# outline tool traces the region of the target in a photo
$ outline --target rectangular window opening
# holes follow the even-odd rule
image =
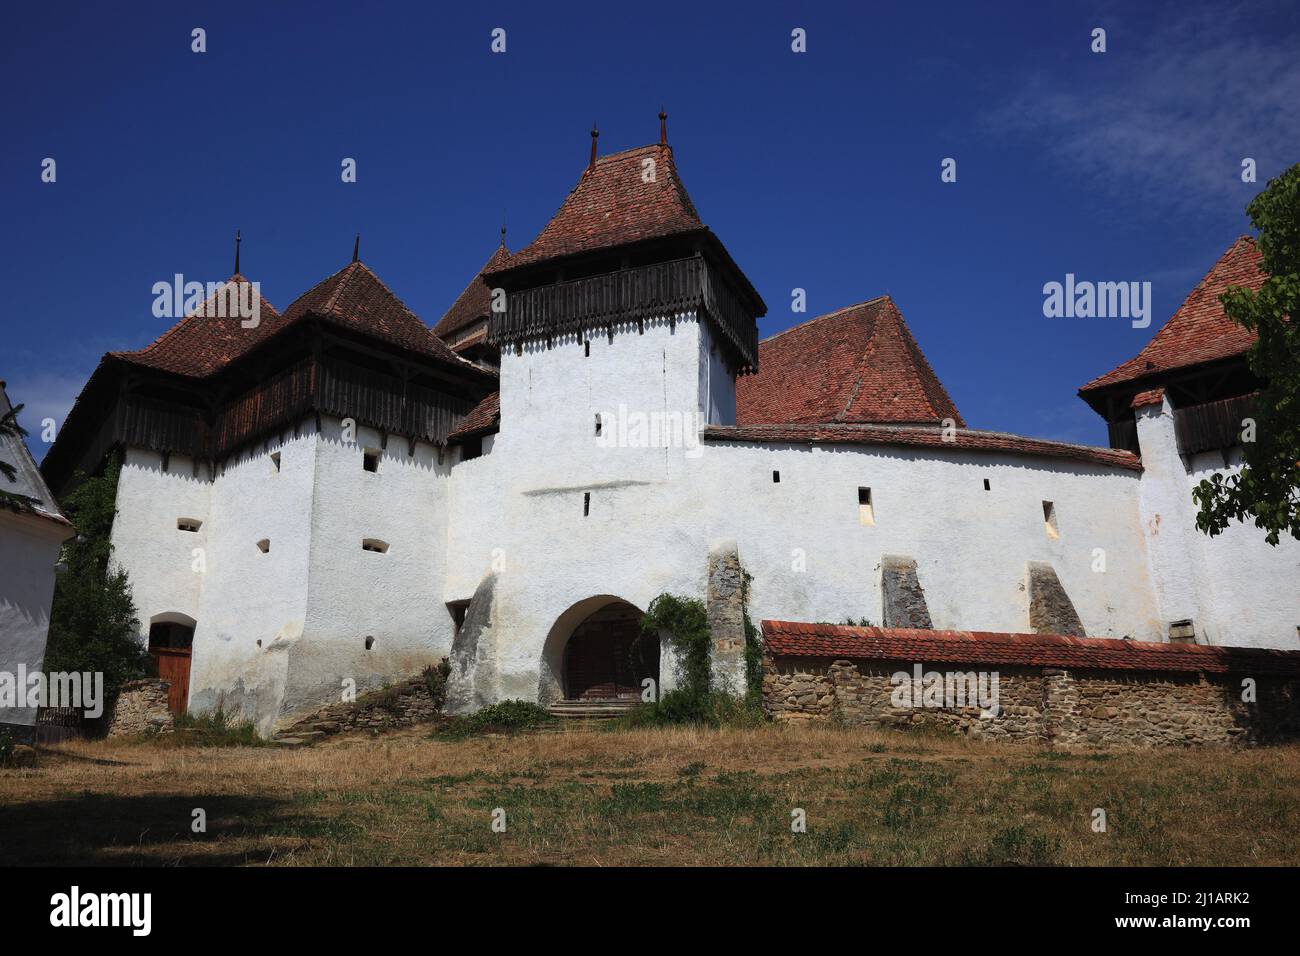
[[[389,544],[381,540],[368,538],[362,540],[362,548],[364,551],[383,554],[387,552],[389,548]]]
[[[177,529],[184,532],[197,533],[200,529],[203,523],[199,519],[181,518],[177,521]]]
[[[1059,538],[1059,531],[1055,507],[1053,502],[1044,500],[1042,504],[1045,532],[1049,539],[1055,539]]]
[[[859,514],[859,521],[862,526],[873,526],[875,522],[871,491],[870,487],[859,487],[858,492]]]
[[[470,601],[466,600],[449,602],[446,605],[452,618],[454,627],[454,634],[458,636],[465,621]]]
[[[1193,620],[1187,619],[1171,622],[1169,626],[1169,643],[1196,644]]]
[[[600,413],[595,413],[595,435],[599,437],[602,433],[602,419]]]
[[[991,490],[990,480],[986,478],[983,481],[983,487],[986,492]]]
[[[363,449],[363,467],[366,472],[377,473],[379,468],[380,456],[380,451],[376,449]]]
[[[779,470],[772,470],[772,479],[773,483],[780,483],[780,474]]]
[[[590,503],[591,495],[589,492],[584,494],[584,504],[583,513],[584,517],[589,516],[590,510]]]

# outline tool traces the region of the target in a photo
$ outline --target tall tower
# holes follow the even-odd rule
[[[510,440],[509,430],[524,430],[559,441],[603,427],[595,416],[650,414],[691,415],[703,423],[730,424],[735,422],[735,377],[757,368],[757,318],[766,313],[764,302],[712,231],[702,222],[681,181],[666,136],[666,115],[661,114],[660,142],[604,156],[597,156],[597,130],[593,129],[590,162],[556,214],[531,243],[483,275],[495,298],[486,338],[501,350],[501,389],[502,439]]]

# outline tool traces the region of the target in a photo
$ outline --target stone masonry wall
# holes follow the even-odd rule
[[[891,676],[900,671],[913,674],[913,662],[781,658],[764,661],[763,696],[765,708],[775,721],[827,720],[873,727],[941,726],[973,738],[1040,741],[1055,745],[1192,745],[1270,742],[1300,737],[1300,679],[1258,678],[1256,703],[1242,702],[1240,676],[1172,673],[1081,671],[1034,667],[1002,667],[997,670],[999,714],[982,717],[980,707],[898,707],[890,700],[896,686]],[[927,664],[923,671],[952,672],[979,671],[978,665]]]
[[[168,733],[174,729],[174,717],[168,708],[168,696],[170,682],[155,678],[148,678],[128,682],[124,684],[113,707],[113,711],[108,723],[107,736],[111,737],[139,735],[149,733]]]

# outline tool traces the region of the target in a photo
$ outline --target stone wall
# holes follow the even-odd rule
[[[128,682],[124,684],[113,706],[112,714],[107,723],[107,736],[111,737],[139,735],[149,733],[167,733],[174,730],[174,717],[168,708],[168,696],[170,682],[155,678],[148,678]]]
[[[872,727],[940,726],[974,738],[1041,741],[1054,745],[1213,745],[1272,742],[1300,737],[1300,678],[1259,677],[1256,684],[1256,703],[1242,702],[1241,677],[1235,675],[1077,670],[1047,667],[1000,667],[993,671],[998,677],[998,713],[983,717],[980,706],[894,706],[895,673],[915,673],[913,662],[873,660],[765,658],[763,686],[764,707],[775,720],[828,720]],[[977,672],[988,665],[923,664],[925,672]]]
[[[309,742],[330,735],[346,732],[364,732],[377,733],[383,730],[409,726],[434,720],[439,711],[432,698],[426,679],[420,676],[378,691],[365,694],[354,702],[340,703],[321,708],[309,716],[300,719],[277,735],[277,739]]]

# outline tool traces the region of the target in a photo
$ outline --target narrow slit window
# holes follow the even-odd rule
[[[590,357],[590,341],[584,342],[585,357]]]
[[[773,483],[780,483],[780,474],[779,470],[772,470],[772,479]]]
[[[600,413],[595,413],[595,436],[602,436],[602,419]]]
[[[375,473],[379,470],[380,452],[376,449],[365,449],[363,452],[363,467],[366,472]]]
[[[279,473],[281,469],[281,452],[275,452],[270,455],[270,459],[274,473]]]
[[[991,490],[990,480],[986,478],[983,481],[983,487],[986,492]]]
[[[362,549],[368,552],[384,554],[388,552],[389,544],[378,539],[367,538],[362,540]]]
[[[366,650],[371,650],[374,645],[374,637],[371,635],[367,635],[364,640],[364,645]]]
[[[264,554],[269,552],[270,548],[270,542],[269,538],[265,538],[258,541],[256,547]]]
[[[1054,502],[1044,500],[1042,504],[1045,532],[1048,538],[1053,539],[1059,538],[1059,530]]]
[[[868,526],[874,525],[874,513],[871,490],[869,487],[859,487],[858,491],[859,521],[861,525]]]
[[[201,529],[202,523],[199,519],[185,518],[180,518],[177,522],[177,527],[180,531],[192,533],[197,533]]]
[[[591,493],[584,493],[583,515],[585,517],[589,516],[590,510],[590,505]]]

